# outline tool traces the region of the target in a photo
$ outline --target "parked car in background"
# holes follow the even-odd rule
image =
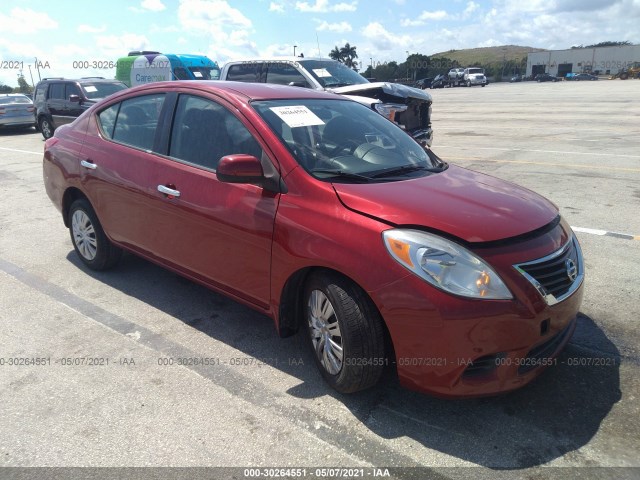
[[[0,127],[12,127],[29,128],[35,126],[34,107],[31,98],[23,94],[0,94]]]
[[[510,78],[510,83],[522,82],[523,79],[521,75],[515,75]]]
[[[437,75],[432,81],[430,87],[432,89],[440,88],[444,88],[448,83],[447,79],[447,75],[443,74],[439,75]]]
[[[541,82],[546,82],[550,81],[552,82],[556,82],[560,79],[547,73],[543,73],[541,74],[537,74],[534,78],[535,81],[540,83]]]
[[[573,80],[576,81],[593,81],[598,80],[598,77],[594,75],[586,73],[580,73],[575,75],[574,74]]]
[[[332,92],[346,96],[369,107],[403,128],[418,141],[425,145],[432,145],[433,133],[430,120],[432,100],[430,94],[421,90],[396,83],[384,82],[371,83],[358,73],[338,61],[322,58],[278,57],[271,59],[258,59],[230,62],[224,65],[220,76],[220,80],[279,84]]]
[[[416,88],[425,89],[429,88],[433,79],[434,78],[426,78],[418,80],[417,80],[413,86]]]
[[[250,82],[159,82],[119,92],[87,110],[75,123],[60,127],[44,146],[43,175],[46,191],[67,226],[77,255],[86,267],[99,271],[116,265],[125,249],[229,296],[271,317],[281,337],[301,332],[325,381],[339,392],[350,393],[376,385],[385,367],[395,368],[403,386],[445,397],[464,397],[502,393],[522,387],[551,365],[573,334],[583,294],[584,264],[577,238],[554,204],[524,187],[444,162],[430,148],[421,146],[396,125],[364,105],[337,95],[308,89]]]
[[[128,88],[124,83],[116,80],[108,80],[101,77],[87,77],[79,79],[67,79],[60,77],[56,78],[45,78],[37,84],[34,93],[35,122],[45,139],[52,137],[55,129],[62,125],[72,122],[86,110],[98,101],[116,92]]]
[[[465,68],[451,68],[447,75],[447,79],[449,86],[460,86],[464,84],[464,74]]]

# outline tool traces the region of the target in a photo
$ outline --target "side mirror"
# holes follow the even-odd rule
[[[227,183],[258,184],[262,183],[265,178],[263,169],[260,160],[254,156],[245,154],[234,154],[225,156],[221,158],[216,171],[217,178],[221,181]]]
[[[72,94],[72,95],[69,96],[69,101],[73,103],[80,103],[80,97],[77,95]]]

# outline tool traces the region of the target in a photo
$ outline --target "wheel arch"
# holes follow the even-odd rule
[[[332,268],[316,266],[311,266],[300,269],[289,276],[281,292],[278,314],[278,320],[277,329],[280,337],[288,337],[296,334],[301,326],[301,322],[304,316],[304,301],[302,293],[306,283],[312,275],[320,273],[325,273],[337,275],[350,282],[361,290],[362,294],[368,298],[372,307],[376,309],[382,321],[383,333],[385,350],[387,357],[391,360],[395,361],[395,350],[391,336],[385,320],[376,304],[366,290],[353,279],[341,272]]]
[[[64,224],[68,229],[69,227],[68,216],[70,208],[74,201],[78,199],[84,199],[91,203],[85,194],[79,189],[75,187],[69,187],[64,193],[62,200],[62,213]]]

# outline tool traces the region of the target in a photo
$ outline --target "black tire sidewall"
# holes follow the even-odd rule
[[[119,250],[112,246],[103,229],[90,203],[85,199],[78,199],[73,202],[69,209],[68,218],[69,230],[72,243],[77,254],[81,261],[88,267],[94,270],[104,270],[109,268],[115,264],[119,258]],[[85,213],[90,220],[95,233],[97,251],[95,257],[91,260],[85,258],[80,252],[75,240],[73,233],[73,214],[77,211],[81,211]]]
[[[384,355],[384,341],[382,335],[381,324],[373,325],[378,328],[371,331],[370,326],[381,320],[377,311],[359,288],[349,281],[338,275],[329,273],[313,275],[306,284],[304,296],[303,311],[304,333],[307,343],[311,349],[314,360],[323,377],[331,387],[342,393],[351,393],[368,388],[377,383],[382,371],[382,359]],[[309,314],[309,298],[313,290],[318,290],[325,294],[333,306],[342,337],[343,357],[342,369],[335,375],[330,374],[321,363],[315,351],[308,322]],[[364,358],[362,344],[363,336],[372,335],[380,337],[372,340],[377,343],[375,357],[380,359],[380,365],[368,365],[362,362]],[[358,309],[351,314],[345,312],[343,305],[352,301]]]

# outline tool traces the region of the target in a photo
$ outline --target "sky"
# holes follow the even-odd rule
[[[95,75],[114,78],[114,68],[81,68],[87,65],[104,66],[133,50],[152,50],[168,53],[204,54],[222,65],[228,60],[287,55],[300,54],[327,57],[333,46],[356,45],[360,63],[365,68],[371,63],[406,60],[407,52],[429,55],[447,50],[504,45],[518,45],[549,49],[562,49],[605,41],[628,41],[640,44],[640,0],[439,0],[429,1],[407,0],[147,0],[127,1],[22,0],[18,2],[0,0],[0,83],[16,86],[20,67],[29,83],[38,80],[35,64],[37,57],[41,76],[79,77]]]

